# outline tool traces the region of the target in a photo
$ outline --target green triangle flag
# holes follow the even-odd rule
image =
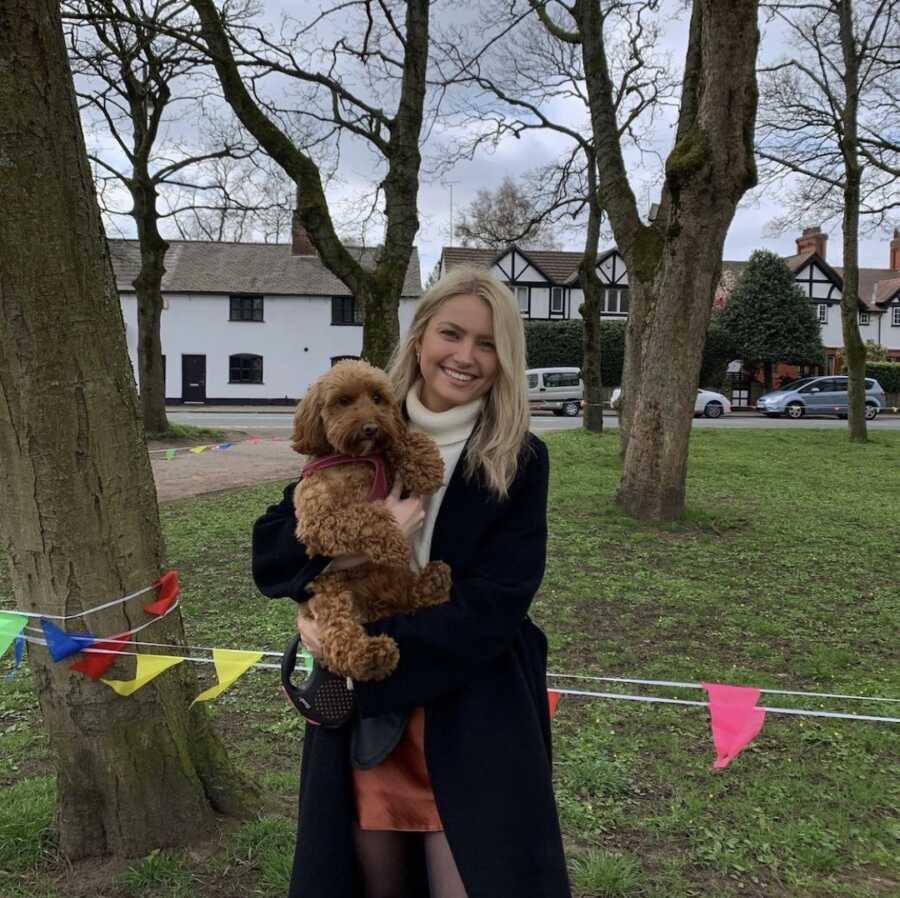
[[[23,629],[29,618],[25,615],[8,611],[0,611],[0,656],[2,656],[13,641]]]

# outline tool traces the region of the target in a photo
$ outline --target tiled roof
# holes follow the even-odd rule
[[[163,279],[162,290],[167,293],[252,293],[268,295],[322,296],[350,296],[350,290],[323,265],[317,256],[294,256],[288,244],[237,243],[171,240],[165,260],[166,273]],[[117,286],[120,292],[133,292],[132,282],[138,274],[140,261],[138,241],[132,240],[110,239],[109,244]],[[403,297],[418,297],[422,292],[418,253],[414,247],[402,292]],[[348,247],[366,267],[373,267],[378,248]]]
[[[583,254],[579,252],[519,249],[515,247],[521,254],[531,261],[555,284],[565,284],[575,274]],[[442,252],[445,268],[449,270],[460,265],[469,264],[487,268],[498,258],[507,253],[508,249],[503,250],[463,247],[444,247]]]
[[[882,304],[893,298],[900,290],[900,275],[895,277],[878,281],[874,285],[874,298],[873,300],[875,304]],[[863,269],[860,269],[860,285],[862,285],[863,277]],[[879,270],[879,274],[884,273]],[[897,274],[895,271],[891,273]]]

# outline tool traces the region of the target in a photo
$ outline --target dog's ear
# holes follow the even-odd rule
[[[320,382],[315,382],[308,390],[295,411],[291,444],[293,449],[300,454],[315,456],[329,454],[331,450],[326,433],[323,418],[323,390]]]

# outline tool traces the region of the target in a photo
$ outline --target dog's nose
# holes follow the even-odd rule
[[[365,424],[362,429],[363,434],[368,438],[371,438],[377,435],[379,428],[376,424]]]

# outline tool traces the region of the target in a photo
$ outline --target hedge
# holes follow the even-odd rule
[[[581,319],[557,321],[525,321],[527,364],[529,368],[556,367],[583,367],[583,323]],[[604,387],[621,386],[624,357],[625,335],[625,320],[601,321],[600,328],[601,379]],[[706,342],[700,376],[700,385],[718,387],[724,382],[727,365],[735,356],[729,338],[716,328],[712,327]]]
[[[900,363],[884,362],[874,362],[870,361],[866,363],[866,376],[876,379],[882,388],[886,393],[900,393]]]

